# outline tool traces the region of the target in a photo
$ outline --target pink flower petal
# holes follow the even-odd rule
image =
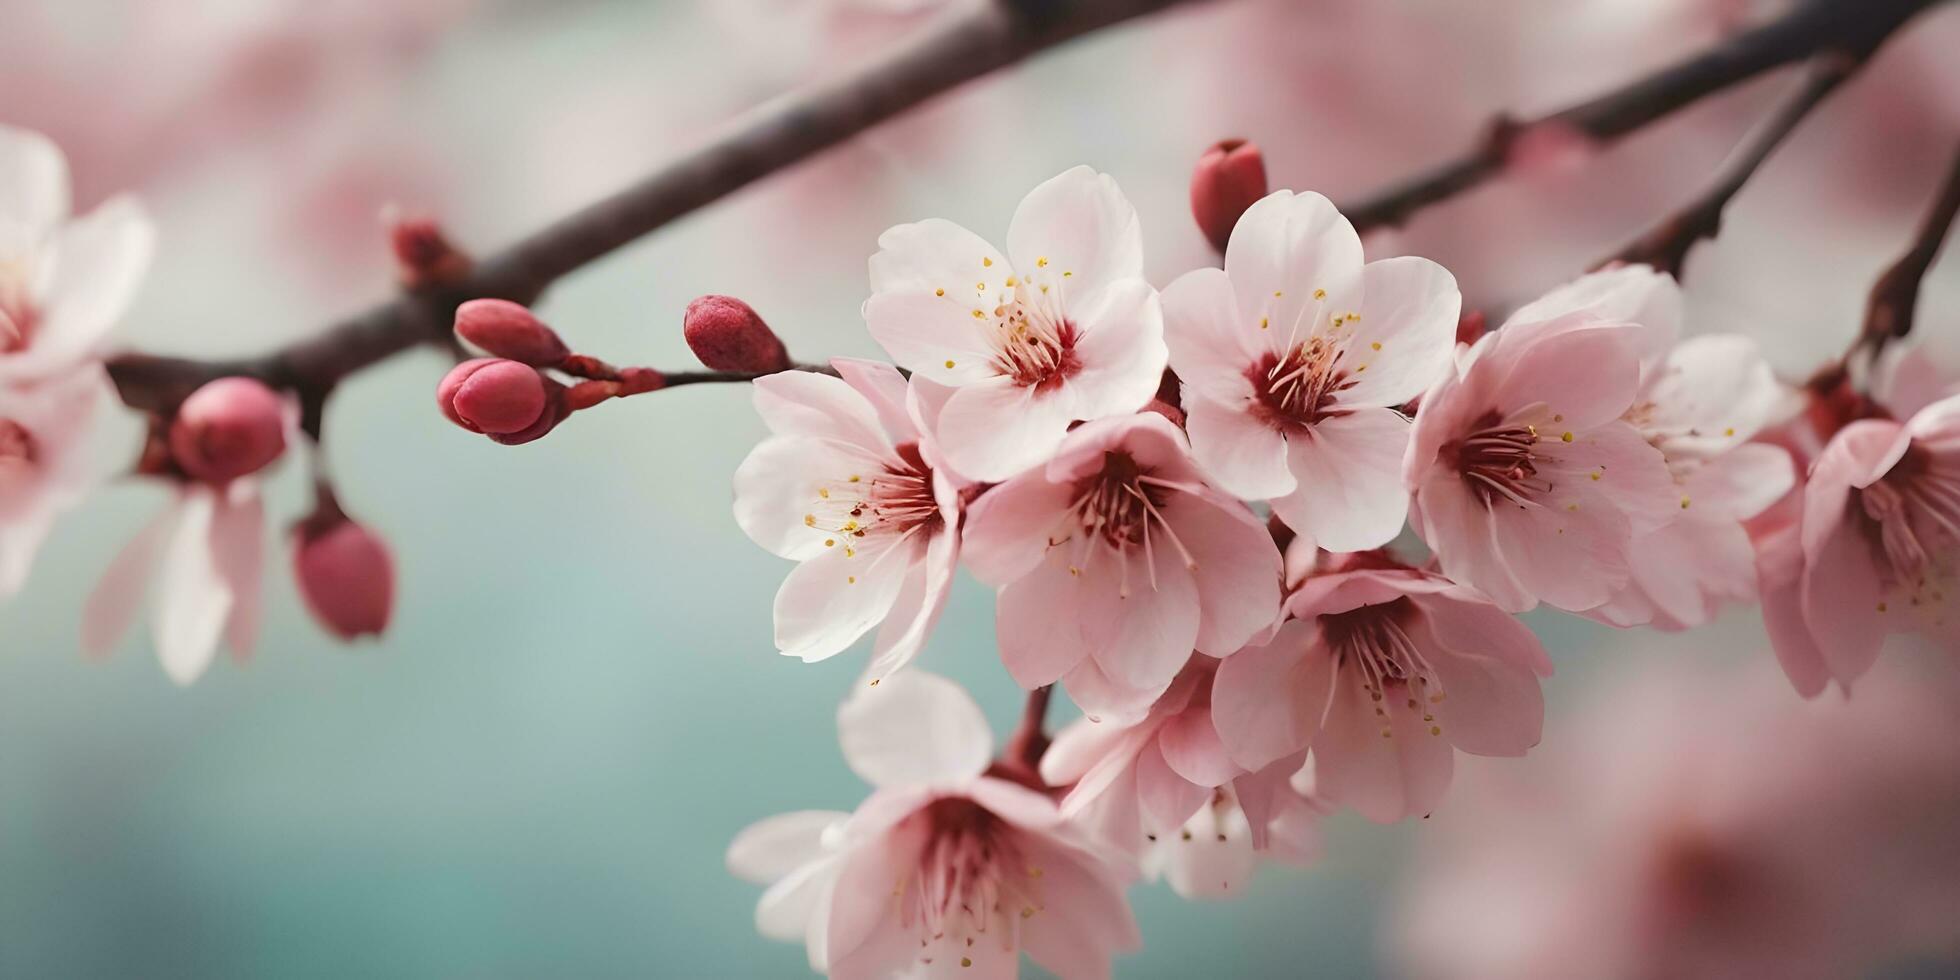
[[[1353,808],[1372,821],[1385,823],[1430,812],[1446,792],[1453,768],[1453,748],[1441,735],[1431,735],[1429,724],[1421,721],[1421,709],[1409,709],[1391,694],[1381,702],[1373,701],[1363,683],[1345,676],[1337,682],[1325,727],[1315,738],[1312,752],[1316,762],[1317,790],[1329,800]],[[1378,703],[1385,714],[1376,714]]]
[[[1085,615],[1077,577],[1070,574],[1069,558],[1063,549],[1053,549],[1033,570],[1011,581],[999,591],[996,607],[996,633],[1002,661],[1017,683],[1029,690],[1055,682],[1090,654],[1081,630],[1079,616]]]
[[[1254,394],[1245,374],[1258,361],[1265,341],[1257,337],[1257,323],[1240,317],[1230,280],[1222,269],[1205,268],[1186,273],[1166,287],[1161,296],[1170,365],[1187,388],[1222,405],[1237,406]]]
[[[1295,619],[1281,627],[1271,644],[1246,648],[1220,663],[1212,695],[1212,719],[1221,740],[1237,764],[1255,770],[1308,746],[1323,723],[1335,679],[1333,659],[1320,642],[1315,623]]]
[[[938,435],[939,447],[955,470],[972,480],[1004,481],[1047,460],[1061,443],[1077,413],[1068,384],[1051,390],[1018,385],[1010,378],[998,377],[960,387],[948,400],[941,411]]]
[[[1074,410],[1077,418],[1090,419],[1138,411],[1153,398],[1160,384],[1167,361],[1161,309],[1156,291],[1142,278],[1119,280],[1070,304],[1070,317],[1079,332],[1076,351],[1083,365],[1078,373],[1063,383],[1072,391]]]
[[[1253,417],[1243,406],[1227,406],[1214,401],[1201,393],[1185,400],[1186,423],[1194,457],[1218,487],[1247,500],[1266,500],[1291,493],[1298,484],[1288,465],[1288,440],[1279,430]]]
[[[1136,211],[1111,177],[1079,165],[1037,186],[1019,203],[1009,227],[1006,249],[1015,269],[1033,276],[1038,268],[1054,268],[1069,273],[1069,289],[1086,293],[1125,279],[1140,279],[1143,275],[1142,237]]]
[[[1410,424],[1401,415],[1387,408],[1366,408],[1324,419],[1288,440],[1288,466],[1298,485],[1292,494],[1273,500],[1273,508],[1288,525],[1313,538],[1322,549],[1338,553],[1364,550],[1385,545],[1401,532],[1407,513],[1408,495],[1403,486],[1401,468],[1410,437]]]
[[[920,545],[915,541],[893,542],[879,549],[834,547],[796,566],[786,578],[774,601],[775,641],[782,653],[814,663],[843,651],[883,619],[892,608]]]
[[[1275,620],[1280,606],[1281,557],[1267,529],[1239,502],[1218,496],[1181,494],[1164,506],[1164,517],[1193,561],[1200,619],[1195,647],[1210,656],[1228,656]],[[1153,541],[1154,548],[1174,551],[1163,542]]]
[[[1323,195],[1280,190],[1253,204],[1238,220],[1226,249],[1225,268],[1236,295],[1238,314],[1253,323],[1268,321],[1265,340],[1270,351],[1306,339],[1322,307],[1315,290],[1332,290],[1360,279],[1364,256],[1360,239],[1347,219]]]
[[[1397,407],[1422,394],[1449,370],[1462,301],[1454,277],[1438,263],[1411,255],[1369,262],[1361,271],[1361,315],[1341,341],[1345,352],[1341,363],[1351,371],[1352,386],[1338,393],[1339,405],[1348,406]]]
[[[979,707],[965,690],[951,680],[917,669],[893,675],[879,685],[859,687],[839,708],[838,727],[844,755],[852,770],[873,786],[884,788],[917,785],[957,785],[980,776],[993,756],[993,735]]]

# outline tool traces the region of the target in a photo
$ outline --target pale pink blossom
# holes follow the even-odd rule
[[[727,862],[735,874],[770,886],[757,909],[758,929],[771,938],[805,941],[813,967],[837,980],[883,980],[892,976],[1010,978],[1018,975],[1021,952],[1062,979],[1108,977],[1112,955],[1138,947],[1140,941],[1122,892],[1130,870],[1064,820],[1050,798],[1014,782],[987,775],[993,738],[978,707],[965,692],[944,678],[914,669],[858,691],[839,710],[840,735],[847,761],[876,791],[852,814],[809,811],[772,818],[747,829],[731,844]]]
[[[23,586],[34,559],[57,517],[80,501],[101,475],[91,461],[91,438],[98,422],[100,405],[111,395],[108,379],[98,366],[87,365],[50,379],[32,384],[0,384],[0,597],[11,596]]]
[[[1728,980],[1735,977],[1811,980],[1894,975],[1884,969],[1919,955],[1951,958],[1960,936],[1960,853],[1951,844],[1960,817],[1960,717],[1952,709],[1960,690],[1939,664],[1912,676],[1903,660],[1882,665],[1853,698],[1801,703],[1762,665],[1710,667],[1712,651],[1646,650],[1605,681],[1566,717],[1576,727],[1527,760],[1475,765],[1450,807],[1424,826],[1425,839],[1383,941],[1395,974],[1419,980]]]
[[[85,602],[82,627],[82,649],[87,656],[105,657],[127,632],[148,594],[152,605],[153,644],[166,674],[179,685],[193,684],[210,665],[221,641],[242,661],[252,654],[261,615],[265,514],[257,479],[245,477],[221,486],[193,482],[177,485],[173,502],[122,549]]]
[[[1414,495],[1410,522],[1434,552],[1445,575],[1482,592],[1507,611],[1524,612],[1542,601],[1568,611],[1585,611],[1610,601],[1629,582],[1632,541],[1663,527],[1678,514],[1680,497],[1662,454],[1625,420],[1641,388],[1641,357],[1651,339],[1641,327],[1580,312],[1537,319],[1526,309],[1458,355],[1450,373],[1423,397],[1405,463],[1404,479]]]
[[[1068,788],[1061,805],[1064,817],[1089,830],[1099,839],[1139,855],[1148,874],[1167,878],[1175,891],[1187,897],[1226,897],[1242,889],[1257,865],[1259,853],[1295,864],[1308,863],[1319,851],[1318,811],[1288,780],[1303,767],[1299,753],[1252,773],[1231,760],[1212,725],[1210,691],[1219,660],[1196,655],[1140,722],[1131,724],[1082,718],[1060,732],[1041,760],[1043,782]]]
[[[1632,538],[1627,553],[1628,580],[1609,602],[1588,612],[1592,617],[1617,626],[1649,624],[1674,630],[1707,623],[1723,601],[1752,602],[1757,597],[1755,554],[1743,524],[1773,504],[1793,487],[1796,475],[1788,453],[1777,446],[1752,441],[1763,429],[1792,413],[1796,396],[1776,379],[1753,339],[1731,333],[1680,339],[1684,303],[1675,279],[1642,264],[1595,272],[1550,292],[1518,313],[1521,319],[1547,320],[1580,312],[1604,321],[1635,324],[1641,332],[1641,382],[1624,419],[1664,456],[1678,496],[1678,511],[1664,527]]]
[[[1159,295],[1143,277],[1142,243],[1136,212],[1111,178],[1080,166],[1039,185],[1020,203],[1010,224],[1005,254],[959,225],[936,218],[891,228],[879,238],[880,251],[869,260],[873,294],[863,309],[870,332],[902,367],[955,389],[939,418],[937,434],[952,467],[972,480],[1001,481],[1048,459],[1072,423],[1134,412],[1153,399],[1167,360]]]
[[[735,474],[735,515],[743,530],[762,547],[800,563],[785,580],[775,600],[775,641],[782,653],[814,662],[841,652],[882,621],[868,675],[874,682],[909,663],[918,654],[946,601],[958,555],[961,511],[960,486],[944,465],[928,432],[943,392],[921,379],[908,384],[890,365],[843,359],[833,362],[841,378],[800,371],[781,372],[754,381],[755,405],[772,434],[752,451]]]
[[[1228,656],[1275,619],[1280,600],[1281,556],[1264,526],[1243,504],[1207,486],[1191,458],[1183,432],[1156,412],[1087,422],[1069,434],[1049,463],[986,491],[971,507],[963,547],[968,565],[978,579],[998,589],[996,636],[1008,671],[1029,689],[1061,680],[1074,700],[1093,715],[1140,715],[1170,684],[1194,650],[1212,656]]]
[[[1884,418],[1856,420],[1837,432],[1811,468],[1804,490],[1796,541],[1784,564],[1785,574],[1765,576],[1765,619],[1779,658],[1799,692],[1812,696],[1833,680],[1846,689],[1872,666],[1891,634],[1918,634],[1939,649],[1960,653],[1960,611],[1952,595],[1960,585],[1960,395],[1929,404],[1903,423]]]
[[[72,216],[68,166],[58,147],[37,133],[0,125],[0,381],[31,379],[61,371],[94,354],[128,306],[149,263],[153,246],[153,228],[140,206],[130,198],[114,198],[81,217]]]
[[[1212,719],[1233,760],[1251,769],[1311,747],[1318,796],[1384,823],[1432,810],[1449,786],[1455,753],[1520,756],[1539,741],[1544,707],[1538,679],[1551,673],[1550,661],[1533,632],[1480,594],[1432,573],[1372,561],[1312,577],[1287,601],[1291,618],[1268,643],[1243,650],[1221,663],[1212,696]]]
[[[1184,384],[1184,403],[1194,455],[1219,486],[1243,498],[1268,500],[1281,519],[1329,551],[1346,552],[1383,546],[1401,531],[1408,506],[1400,472],[1409,441],[1410,422],[1397,410],[1437,382],[1449,365],[1462,300],[1450,273],[1427,259],[1405,256],[1364,263],[1360,237],[1330,201],[1318,194],[1278,191],[1252,204],[1232,231],[1223,269],[1203,268],[1180,277],[1162,294],[1172,366]]]

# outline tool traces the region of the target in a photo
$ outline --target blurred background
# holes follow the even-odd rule
[[[762,431],[740,388],[690,388],[607,407],[519,450],[460,434],[432,409],[443,357],[424,350],[358,375],[330,403],[325,451],[348,510],[389,537],[400,563],[399,609],[385,641],[343,649],[306,620],[281,550],[269,563],[267,619],[257,659],[175,688],[137,634],[106,664],[83,663],[76,646],[82,598],[122,543],[166,501],[162,487],[121,480],[61,524],[26,591],[0,612],[0,976],[806,976],[804,953],[754,935],[755,888],[723,873],[722,849],[741,826],[784,809],[853,807],[863,792],[835,749],[833,710],[862,667],[859,653],[808,666],[773,652],[769,602],[788,565],[746,541],[729,515],[729,476]],[[45,131],[69,153],[81,207],[126,189],[143,195],[162,228],[158,260],[119,338],[132,348],[183,355],[258,352],[386,295],[393,275],[379,213],[389,203],[437,215],[463,246],[487,251],[705,141],[751,105],[874,56],[963,0],[0,0],[0,121]],[[1690,633],[1617,632],[1564,616],[1533,616],[1557,663],[1544,745],[1534,758],[1465,766],[1435,819],[1390,828],[1334,817],[1327,858],[1310,871],[1267,869],[1239,902],[1190,905],[1158,885],[1133,891],[1148,949],[1116,964],[1120,976],[1618,976],[1631,922],[1674,922],[1740,976],[1960,974],[1960,691],[1953,661],[1925,654],[1889,657],[1855,698],[1800,702],[1775,671],[1753,611]],[[1141,212],[1154,282],[1212,260],[1187,211],[1188,168],[1207,144],[1234,135],[1262,143],[1274,184],[1349,198],[1466,147],[1495,111],[1537,113],[1617,84],[1782,8],[1747,0],[1242,0],[1209,4],[1110,31],[985,80],[673,225],[559,284],[539,308],[577,346],[617,362],[686,366],[680,310],[702,292],[743,296],[806,358],[877,354],[857,314],[877,233],[892,223],[939,215],[997,237],[1026,189],[1078,162],[1114,174]],[[1686,267],[1691,332],[1738,331],[1760,338],[1777,368],[1800,378],[1852,337],[1872,278],[1905,245],[1960,136],[1960,8],[1918,20],[1772,158]],[[1453,269],[1471,306],[1499,314],[1581,271],[1698,191],[1740,135],[1794,79],[1781,72],[1706,101],[1605,151],[1544,162],[1370,239],[1371,254],[1423,253]],[[1005,733],[1022,701],[993,654],[990,595],[965,579],[923,662],[968,684]],[[1936,356],[1960,366],[1960,259],[1952,248],[1926,281],[1918,322]],[[278,521],[305,512],[304,468],[288,461],[270,485]],[[1766,874],[1801,854],[1816,873],[1799,882]]]

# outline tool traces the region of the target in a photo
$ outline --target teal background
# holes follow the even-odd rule
[[[509,450],[450,428],[430,403],[444,360],[425,350],[355,377],[331,403],[326,453],[347,508],[386,534],[399,556],[400,603],[386,639],[349,648],[325,639],[297,603],[283,546],[270,557],[262,648],[248,666],[220,663],[188,690],[169,685],[141,634],[105,663],[84,663],[75,644],[82,597],[118,548],[166,499],[161,488],[120,480],[61,524],[26,591],[0,611],[0,977],[806,976],[802,950],[759,940],[751,925],[758,889],[723,872],[722,850],[741,826],[784,809],[853,807],[864,792],[835,749],[833,711],[862,666],[861,650],[812,666],[778,657],[770,644],[769,602],[788,565],[749,544],[729,516],[729,476],[761,431],[742,390],[693,388],[607,405],[533,445]],[[755,303],[801,355],[876,354],[856,315],[877,231],[892,223],[938,214],[998,238],[1024,190],[1079,161],[1114,173],[1143,212],[1153,277],[1161,284],[1207,257],[1184,212],[1187,166],[1229,124],[1179,101],[1191,68],[1169,57],[1194,17],[1090,40],[845,149],[814,170],[747,191],[567,279],[540,308],[580,348],[615,361],[685,366],[678,312],[699,292],[734,292]],[[621,183],[785,84],[702,13],[668,5],[498,3],[447,35],[379,117],[346,124],[417,130],[448,175],[443,210],[461,241],[492,245]],[[1374,927],[1419,826],[1377,827],[1346,816],[1331,821],[1328,858],[1311,871],[1267,869],[1242,901],[1193,905],[1149,884],[1133,892],[1149,950],[1118,962],[1119,976],[1371,976],[1381,972]],[[381,253],[352,262],[353,289],[327,289],[306,274],[303,250],[274,256],[230,194],[234,172],[220,162],[148,190],[163,227],[163,253],[123,337],[146,350],[209,353],[263,349],[385,291]],[[993,654],[990,597],[964,578],[923,662],[968,684],[1003,733],[1021,704]],[[1566,618],[1538,617],[1561,672],[1547,687],[1555,710],[1586,682],[1589,667],[1646,642]],[[1746,613],[1688,639],[1650,643],[1652,656],[1757,655],[1754,624]],[[303,460],[289,457],[269,485],[280,525],[302,513]],[[987,112],[1015,105],[1014,152],[995,152]],[[1460,134],[1438,131],[1396,167],[1452,149]],[[1584,263],[1563,253],[1531,285],[1563,279]],[[1494,305],[1515,287],[1465,283]],[[1720,140],[1688,155],[1695,168],[1720,157]],[[1846,284],[1842,313],[1856,308],[1865,276]]]

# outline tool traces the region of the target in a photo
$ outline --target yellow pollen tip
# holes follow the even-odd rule
[[[1037,267],[1045,267],[1049,264],[1049,260],[1045,257],[1037,257]]]
[[[1574,441],[1574,433],[1567,431],[1562,433],[1560,437],[1562,442],[1569,443]]]
[[[1736,430],[1732,427],[1730,427],[1725,429],[1724,433],[1725,437],[1734,437]]]
[[[1017,281],[1016,277],[1010,276],[1005,281],[1005,286],[1009,288],[1013,288],[1017,286]]]
[[[1064,271],[1063,274],[1064,278],[1072,277],[1073,274],[1072,271]]]
[[[1432,736],[1436,736],[1440,735],[1441,730],[1439,726],[1433,726],[1429,729]]]
[[[1260,329],[1269,329],[1269,319],[1262,317],[1260,321]]]
[[[1880,613],[1885,613],[1888,609],[1886,602],[1879,602],[1876,607],[1876,611]]]
[[[834,547],[836,543],[835,539],[826,539],[824,543],[825,547]]]
[[[961,967],[971,967],[972,961],[970,957],[962,957],[961,962]]]
[[[1684,495],[1680,501],[1680,505],[1681,509],[1688,509],[1690,506],[1690,497]]]
[[[1327,294],[1324,288],[1316,288],[1313,293],[1313,297],[1317,300],[1324,300]]]
[[[806,514],[804,518],[804,523],[808,526],[815,527],[816,519],[814,514]]]
[[[853,483],[857,483],[861,481],[861,476],[855,474],[848,477],[848,482]]]
[[[983,257],[982,264],[983,262],[983,267],[991,267],[993,263],[990,257]]]
[[[847,576],[847,584],[854,584],[857,580],[855,576]]]
[[[1576,502],[1572,504],[1569,504],[1567,508],[1569,512],[1576,512],[1579,510],[1579,506]]]
[[[945,368],[950,369],[955,368],[955,361],[950,359],[944,362]]]
[[[984,319],[985,315],[984,311],[980,309],[974,309],[972,312],[972,316],[977,319]]]
[[[1382,344],[1379,342],[1371,342],[1371,349],[1379,352],[1382,348]]]
[[[1596,471],[1589,474],[1591,479],[1594,481],[1600,481],[1602,478],[1602,474]]]

